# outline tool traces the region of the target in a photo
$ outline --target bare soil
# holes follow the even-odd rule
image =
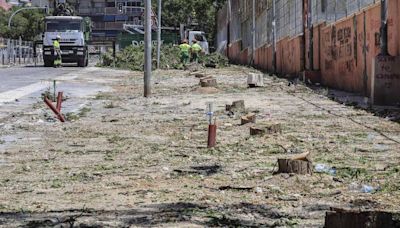
[[[400,210],[400,125],[362,110],[340,104],[301,84],[288,84],[287,80],[265,75],[263,88],[247,88],[247,73],[255,70],[237,66],[228,68],[207,70],[207,74],[217,78],[218,88],[200,88],[199,79],[189,75],[187,71],[155,71],[153,77],[153,97],[142,98],[143,73],[113,70],[79,77],[76,83],[89,83],[93,80],[113,88],[111,92],[102,92],[86,100],[85,105],[75,112],[68,114],[69,123],[49,122],[47,116],[53,116],[42,103],[35,104],[34,111],[27,111],[5,120],[1,128],[1,136],[16,137],[15,142],[0,144],[0,227],[54,227],[124,227],[147,226],[176,227],[229,226],[323,227],[326,211],[333,207],[395,211]],[[311,175],[273,174],[277,169],[277,159],[308,151],[312,154],[313,164],[323,164],[335,168],[336,173],[315,173]],[[214,102],[218,127],[216,148],[207,149],[207,129],[206,102]],[[281,123],[283,132],[261,136],[250,136],[250,126]],[[225,113],[225,106],[236,100],[245,100],[246,113]],[[251,112],[257,114],[257,124],[240,125],[240,116]],[[375,189],[371,194],[360,191],[363,184],[371,186]]]

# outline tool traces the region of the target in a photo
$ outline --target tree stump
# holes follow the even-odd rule
[[[237,100],[239,101],[234,101],[231,105],[227,104],[226,107],[226,111],[233,112],[240,112],[245,111],[245,105],[244,100]]]
[[[254,113],[250,113],[246,115],[241,117],[241,125],[244,125],[248,123],[255,123],[256,121],[256,115]]]
[[[278,159],[278,169],[277,173],[290,173],[303,174],[301,175],[308,174],[312,174],[313,172],[313,167],[312,162],[300,160],[284,159]]]
[[[197,78],[202,78],[206,77],[206,75],[201,73],[197,73],[193,75]]]
[[[206,77],[206,73],[201,71],[197,71],[189,73],[189,76],[195,76],[197,78],[205,78]]]
[[[350,210],[346,210],[334,208],[333,211],[326,212],[325,223],[325,228],[334,228],[338,227],[343,228],[362,228],[367,227],[371,228],[392,227],[400,227],[399,213],[395,213],[379,211],[370,211]]]
[[[281,124],[274,124],[265,126],[250,127],[250,135],[260,135],[271,134],[282,133]]]
[[[201,87],[216,87],[217,85],[217,80],[215,78],[211,77],[204,77],[206,78],[202,78],[201,77],[200,82]]]

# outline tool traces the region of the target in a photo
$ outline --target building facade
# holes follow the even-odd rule
[[[92,40],[114,40],[123,30],[124,24],[131,24],[138,25],[142,24],[142,18],[144,11],[143,4],[144,4],[143,0],[81,0],[76,8],[78,15],[85,17],[87,16],[91,18],[93,25]]]

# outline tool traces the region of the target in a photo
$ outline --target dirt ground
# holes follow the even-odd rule
[[[218,81],[218,89],[200,89],[198,79],[184,71],[156,71],[153,75],[153,97],[143,98],[143,73],[107,69],[101,73],[84,75],[75,79],[76,83],[89,83],[93,81],[114,88],[109,92],[103,92],[89,98],[76,112],[66,114],[70,121],[63,124],[51,120],[52,115],[42,103],[37,103],[30,109],[3,120],[0,135],[18,138],[14,142],[0,144],[0,227],[24,226],[29,227],[133,227],[139,226],[184,227],[222,226],[323,227],[326,212],[332,207],[354,208],[396,211],[400,210],[400,125],[362,110],[335,102],[325,96],[325,89],[313,90],[301,84],[290,84],[287,80],[265,75],[263,88],[246,88],[247,73],[255,70],[235,66],[223,69],[207,70],[206,74],[215,76]],[[287,158],[301,152],[311,152],[314,165],[324,164],[335,169],[332,173],[315,173],[311,175],[273,174],[277,169],[277,158]],[[240,125],[241,112],[228,116],[224,106],[236,100],[245,100],[246,112],[257,113],[257,125],[281,123],[282,133],[250,137],[249,128],[252,124]],[[214,102],[218,127],[216,148],[207,149],[207,127],[206,102]],[[362,185],[372,186],[374,190],[370,193],[363,193]],[[70,97],[67,103],[76,98]]]

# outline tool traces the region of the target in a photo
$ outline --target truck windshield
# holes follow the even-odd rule
[[[47,28],[46,30],[49,32],[66,32],[77,31],[81,31],[81,23],[77,22],[69,22],[62,21],[58,22],[47,22],[46,26]]]

